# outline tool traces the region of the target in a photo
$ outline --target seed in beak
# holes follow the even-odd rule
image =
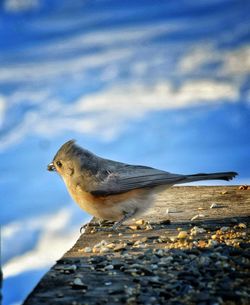
[[[53,163],[54,162],[51,163],[47,166],[47,170],[50,171],[55,171],[56,169]]]

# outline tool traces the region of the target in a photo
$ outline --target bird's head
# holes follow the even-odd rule
[[[96,156],[87,150],[82,148],[75,144],[75,140],[70,140],[63,144],[56,154],[51,163],[46,167],[50,171],[55,171],[59,173],[64,179],[75,174],[77,176],[82,175],[95,174],[97,170],[98,163],[94,161],[96,161]]]
[[[75,168],[74,164],[76,160],[77,155],[76,150],[79,149],[74,140],[70,140],[63,144],[58,151],[54,157],[52,163],[48,164],[47,169],[50,171],[55,171],[61,175],[62,176],[68,176],[66,175],[72,176],[74,172],[74,168]]]

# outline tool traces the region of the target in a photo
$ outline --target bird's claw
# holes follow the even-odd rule
[[[94,221],[87,223],[80,227],[80,234],[84,233],[85,230],[88,229],[92,228],[93,232],[110,232],[114,231],[117,232],[117,228],[118,228],[116,221],[115,223],[111,221],[103,220],[97,219],[99,220],[94,219]],[[113,226],[111,227],[108,225],[113,224]]]

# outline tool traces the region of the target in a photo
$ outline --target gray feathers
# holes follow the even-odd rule
[[[226,180],[230,180],[238,174],[234,172],[228,172],[207,174],[185,175],[175,174],[160,170],[145,166],[132,165],[101,158],[82,148],[76,145],[74,140],[70,140],[61,147],[55,156],[54,161],[58,159],[63,160],[70,161],[74,168],[74,174],[72,178],[75,184],[82,188],[83,191],[88,192],[95,196],[108,196],[127,192],[135,189],[148,188],[153,188],[162,185],[171,186],[175,184],[190,182],[194,181],[215,179]]]
[[[172,185],[185,178],[185,176],[181,175],[173,174],[148,167],[123,164],[119,162],[117,168],[115,172],[111,172],[105,179],[99,182],[98,188],[91,191],[91,194],[98,196],[105,196],[115,194],[124,193],[130,191],[134,189],[143,188],[150,188],[155,187],[161,185]]]
[[[127,165],[124,167],[131,168],[124,171],[119,170],[115,173],[108,176],[102,181],[100,181],[97,189],[91,191],[91,194],[98,196],[104,196],[117,194],[126,192],[134,189],[145,188],[153,188],[162,185],[171,186],[175,184],[185,183],[204,180],[224,180],[228,181],[234,178],[238,174],[234,172],[227,172],[207,174],[183,175],[175,174],[163,171],[158,170],[153,168],[140,166]]]
[[[54,157],[53,161],[54,160],[63,158],[64,159],[68,154],[69,156],[70,158],[70,155],[69,155],[72,149],[72,147],[73,147],[77,146],[75,144],[74,146],[75,140],[70,140],[63,144]]]

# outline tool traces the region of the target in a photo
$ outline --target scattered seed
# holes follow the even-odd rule
[[[137,225],[132,225],[128,227],[132,230],[138,230],[139,228],[139,226]]]
[[[103,246],[105,246],[109,243],[105,240],[102,240],[102,241],[98,243],[95,245],[94,246],[95,248],[99,248]]]
[[[206,216],[202,214],[198,214],[194,216],[191,218],[191,221],[193,221],[197,219],[200,219],[205,217]]]
[[[99,253],[100,252],[100,248],[93,247],[92,252],[95,253]]]
[[[145,228],[146,231],[151,230],[153,229],[152,225],[148,224]]]
[[[147,242],[148,238],[147,237],[143,237],[141,240],[142,244],[143,243]]]
[[[140,245],[142,243],[141,240],[138,240],[134,242],[134,246]]]
[[[183,239],[187,238],[188,235],[186,231],[180,231],[177,237],[179,239]]]
[[[221,194],[224,195],[228,193],[228,191],[222,191]]]
[[[212,203],[210,207],[210,209],[217,208],[223,207],[221,205],[216,203]]]
[[[135,223],[138,225],[144,225],[145,224],[145,220],[141,219],[137,220]]]
[[[133,239],[134,237],[138,237],[140,235],[138,234],[132,234]]]
[[[206,246],[206,242],[203,240],[199,240],[198,242],[198,246],[202,248],[204,248]]]
[[[206,230],[203,228],[196,226],[192,228],[191,231],[191,236],[195,236],[199,234],[206,233]]]
[[[83,283],[81,279],[82,278],[75,278],[72,284],[72,288],[75,289],[84,289],[82,288],[86,289],[89,287]]]
[[[106,245],[106,248],[111,249],[113,249],[115,247],[115,243],[110,243]]]
[[[210,240],[208,241],[208,245],[212,247],[217,246],[219,243],[215,240],[211,239],[213,240]]]
[[[246,229],[247,227],[245,223],[239,223],[238,226],[240,229]]]
[[[86,247],[82,250],[86,253],[91,253],[92,252],[92,248],[90,247]]]
[[[222,232],[226,232],[230,230],[230,228],[225,226],[223,227],[221,227],[220,230]]]
[[[72,273],[76,271],[77,270],[77,266],[74,264],[72,265],[60,266],[60,265],[55,267],[55,269],[59,270],[65,273]]]
[[[239,188],[239,190],[248,190],[249,186],[248,188],[248,185],[241,185]]]
[[[125,249],[127,245],[126,243],[124,243],[116,245],[114,249],[112,249],[116,252],[120,251]]]
[[[106,253],[110,251],[110,248],[106,247],[102,247],[99,249],[99,253]]]
[[[114,266],[110,264],[110,265],[105,266],[104,269],[105,270],[113,270],[114,268]]]

